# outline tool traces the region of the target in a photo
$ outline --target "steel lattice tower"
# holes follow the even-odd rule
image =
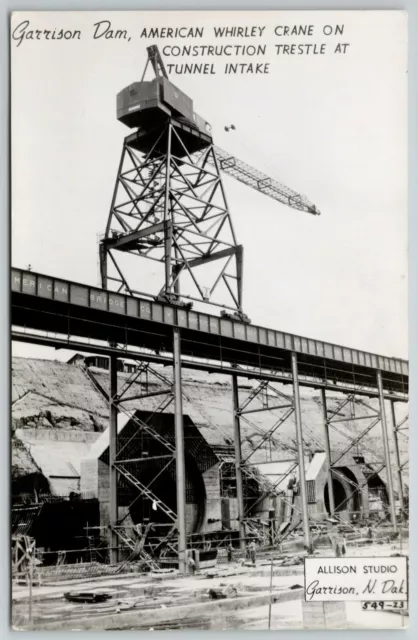
[[[238,244],[232,223],[209,125],[193,112],[191,100],[170,83],[165,75],[158,75],[150,82],[135,83],[119,94],[117,103],[123,105],[118,111],[119,119],[132,128],[138,127],[134,133],[125,138],[105,236],[99,245],[102,287],[132,294],[143,293],[135,289],[121,263],[122,252],[146,259],[164,264],[164,279],[157,297],[170,303],[184,304],[184,299],[210,303],[232,310],[241,319],[245,318],[242,308],[242,285],[243,247]],[[153,65],[156,73],[160,67]]]

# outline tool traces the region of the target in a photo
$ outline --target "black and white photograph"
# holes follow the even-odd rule
[[[14,12],[11,17],[11,367],[10,484],[11,628],[24,631],[394,629],[408,628],[409,492],[408,234],[407,15],[404,11],[94,11]]]

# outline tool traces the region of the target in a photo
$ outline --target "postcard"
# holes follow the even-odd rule
[[[21,630],[400,629],[408,626],[409,511],[407,285],[407,13],[394,11],[16,12],[10,17],[12,228],[11,289],[11,486],[12,628]]]

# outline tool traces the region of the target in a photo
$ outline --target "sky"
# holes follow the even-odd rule
[[[129,130],[116,120],[116,94],[127,85],[140,80],[146,58],[146,46],[221,44],[266,44],[267,54],[256,61],[270,63],[270,73],[259,75],[223,75],[224,62],[255,62],[254,58],[166,58],[165,63],[216,63],[216,75],[172,75],[169,79],[194,100],[194,110],[212,124],[214,143],[308,197],[322,211],[319,217],[292,210],[228,177],[223,180],[238,240],[244,245],[244,310],[255,324],[390,356],[407,358],[407,23],[403,12],[344,12],[150,13],[15,13],[11,31],[27,19],[29,29],[81,30],[81,40],[12,40],[12,265],[89,284],[98,284],[97,238],[105,229],[123,141]],[[203,26],[203,38],[141,38],[145,27]],[[213,26],[265,26],[262,37],[215,39]],[[276,44],[326,44],[326,55],[276,55]],[[114,29],[127,29],[127,40],[93,38],[94,23],[109,19]],[[312,25],[314,36],[283,37],[273,34],[276,26]],[[57,358],[57,351],[21,344],[13,346],[14,355]],[[343,27],[343,35],[324,35],[324,25]],[[152,287],[156,275],[145,268],[143,276]],[[344,54],[333,53],[338,43],[349,44]],[[232,124],[236,130],[225,132],[224,126]]]

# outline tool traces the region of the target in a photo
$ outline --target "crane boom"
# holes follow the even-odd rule
[[[306,197],[284,185],[260,171],[233,156],[221,148],[214,146],[215,154],[220,166],[221,170],[228,175],[281,203],[294,209],[315,215],[320,215],[320,211]],[[147,46],[147,63],[145,67],[142,80],[144,79],[145,73],[149,63],[152,65],[156,78],[163,77],[169,79],[160,53],[157,45]],[[208,162],[214,166],[214,158],[208,155]],[[205,125],[204,120],[194,114],[195,124],[198,118]]]
[[[148,47],[147,46],[148,61],[150,61],[154,71],[156,77],[162,76],[168,79],[168,77],[161,55],[157,46],[156,45],[152,45]]]
[[[289,188],[260,171],[252,167],[243,161],[236,158],[229,153],[216,146],[214,148],[221,170],[228,175],[266,195],[294,209],[315,215],[320,215],[320,211],[304,196]],[[214,163],[209,158],[209,162]]]

